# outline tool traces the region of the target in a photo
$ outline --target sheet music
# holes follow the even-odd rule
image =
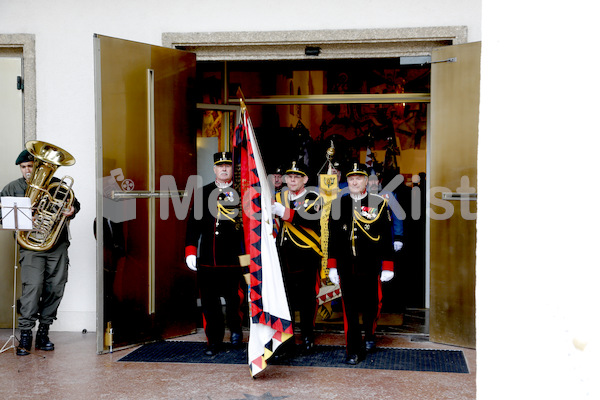
[[[31,200],[29,197],[10,197],[6,196],[0,198],[0,203],[2,206],[2,224],[4,229],[33,230]],[[14,214],[16,205],[17,216],[16,221]]]

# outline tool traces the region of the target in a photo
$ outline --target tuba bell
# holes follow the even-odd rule
[[[44,251],[52,248],[59,236],[65,224],[66,218],[63,214],[63,210],[67,210],[71,207],[74,200],[74,194],[71,188],[74,181],[70,176],[65,176],[59,181],[52,182],[53,175],[59,166],[70,166],[75,164],[75,158],[65,150],[46,142],[40,141],[28,141],[26,145],[27,150],[34,158],[34,163],[31,175],[27,181],[28,185],[25,196],[30,198],[33,211],[33,231],[20,231],[17,237],[18,243],[24,248],[36,251]]]

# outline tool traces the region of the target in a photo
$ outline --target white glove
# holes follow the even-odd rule
[[[188,255],[185,260],[186,264],[189,269],[193,271],[197,271],[197,269],[196,264],[197,260],[195,255]]]
[[[274,202],[272,205],[272,214],[276,215],[282,218],[284,218],[283,217],[285,213],[285,208],[282,204],[278,202]]]
[[[393,271],[383,270],[380,278],[381,282],[387,282],[391,280],[394,276],[394,272]]]
[[[395,252],[400,251],[402,249],[403,245],[403,243],[399,241],[394,241],[393,245],[394,249]]]
[[[335,285],[338,285],[339,283],[339,276],[337,270],[337,268],[331,268],[333,269],[329,269],[329,278],[331,282]]]

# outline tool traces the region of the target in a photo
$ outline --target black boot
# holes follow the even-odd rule
[[[40,323],[37,331],[35,344],[35,348],[46,351],[54,351],[54,345],[49,339],[48,335],[49,325]]]
[[[376,344],[375,340],[366,340],[365,343],[365,350],[368,354],[369,353],[375,352],[376,348]]]
[[[240,346],[242,343],[243,334],[240,332],[232,332],[231,335],[231,342],[232,346],[236,348]]]
[[[221,348],[221,344],[209,344],[206,349],[205,348],[204,354],[211,357],[215,355],[220,352]]]
[[[314,345],[314,339],[310,336],[306,336],[308,337],[304,337],[303,342],[303,347],[302,349],[304,353],[308,353],[312,352]]]
[[[273,363],[284,362],[289,359],[292,359],[295,355],[296,351],[296,347],[294,337],[291,337],[277,348],[275,353],[270,359]]]
[[[19,356],[24,356],[30,354],[30,352],[32,344],[32,332],[29,328],[28,330],[21,330],[21,334],[18,349],[17,347],[16,354]]]

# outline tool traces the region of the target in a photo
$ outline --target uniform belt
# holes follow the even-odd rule
[[[306,228],[302,229],[307,233],[305,234],[288,222],[284,222],[284,232],[281,233],[285,236],[286,234],[293,242],[297,246],[303,248],[311,248],[318,254],[322,257],[323,255],[320,248],[320,238],[313,230]],[[293,235],[294,235],[303,243],[299,243],[295,240]]]

